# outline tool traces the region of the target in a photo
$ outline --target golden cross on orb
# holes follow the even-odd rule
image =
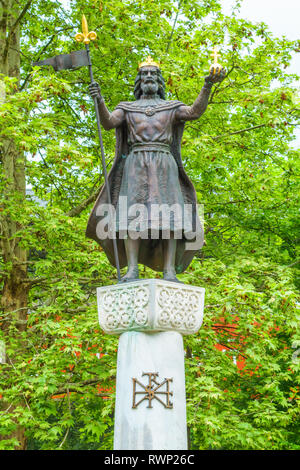
[[[213,51],[211,55],[214,59],[214,64],[217,64],[218,62],[218,58],[222,57],[220,56],[222,55],[218,54],[219,50],[216,45],[215,47],[214,45],[214,47]]]
[[[220,50],[216,47],[218,46],[214,46],[214,47],[213,51],[211,55],[213,58],[214,59],[214,63],[210,66],[209,72],[215,74],[218,70],[218,74],[222,69],[222,67],[218,62],[218,58],[222,56],[218,53],[219,51]]]

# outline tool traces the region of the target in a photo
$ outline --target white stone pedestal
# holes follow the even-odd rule
[[[160,280],[152,279],[97,288],[99,323],[106,333],[120,335],[117,368],[114,446],[114,450],[187,450],[185,381],[184,372],[184,355],[182,334],[193,334],[200,328],[203,316],[204,292],[203,288]]]
[[[176,450],[187,450],[186,417],[184,363],[184,356],[182,336],[176,332],[145,333],[132,331],[124,333],[120,336],[118,355],[115,417],[114,450],[150,450],[154,449],[159,450],[171,449]],[[152,390],[158,389],[153,394],[153,400],[149,399],[150,394],[146,391],[150,380]],[[165,380],[170,379],[159,387]],[[135,378],[139,382],[133,383]],[[148,374],[159,374],[154,376]]]

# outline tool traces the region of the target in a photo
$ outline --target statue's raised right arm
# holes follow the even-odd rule
[[[188,106],[183,106],[179,107],[176,113],[175,117],[177,121],[189,121],[197,119],[204,113],[207,107],[208,101],[210,95],[211,89],[214,84],[222,81],[225,77],[226,73],[225,69],[221,67],[222,68],[216,70],[215,73],[212,70],[209,75],[205,77],[205,83],[200,93],[193,104],[194,105]]]

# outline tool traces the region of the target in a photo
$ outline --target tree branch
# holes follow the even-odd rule
[[[52,279],[48,276],[47,277],[33,278],[29,278],[24,280],[23,282],[24,284],[28,284],[31,286],[32,286],[45,282],[49,282],[51,281],[53,283],[59,282],[62,278],[61,277]]]
[[[69,27],[58,30],[55,34],[54,33],[46,44],[40,51],[35,58],[35,62],[39,60],[40,56],[44,53],[57,35],[58,33],[63,32],[67,30],[73,29],[73,27]],[[31,76],[31,71],[25,78],[20,88],[20,92],[21,91],[25,88],[27,83]]]
[[[98,188],[94,191],[92,192],[90,196],[78,205],[77,206],[73,208],[65,214],[66,216],[73,217],[77,216],[91,203],[95,201],[100,191],[102,187],[100,187],[100,189]]]
[[[222,202],[214,203],[210,203],[206,204],[209,206],[220,205],[235,204],[244,203],[249,203],[250,201],[249,199],[245,199],[245,200],[228,201],[226,202],[220,203]],[[210,213],[210,211],[206,212],[209,213]]]
[[[53,394],[53,393],[50,395],[54,396],[63,394],[68,392],[76,392],[83,393],[80,389],[81,387],[85,387],[90,385],[94,385],[104,380],[100,378],[97,379],[92,379],[77,383],[69,383],[64,386],[67,388],[63,388],[58,390]],[[109,392],[105,393],[101,393],[97,394],[99,396],[107,397],[109,394]],[[109,379],[114,379],[114,377],[109,377]]]
[[[299,259],[294,262],[286,266],[288,267],[288,268],[298,264],[300,263],[300,259]]]
[[[213,140],[217,140],[221,138],[239,134],[250,131],[260,128],[264,127],[268,124],[260,124],[262,125],[258,125],[250,127],[237,131],[227,134],[220,135],[218,136],[212,137]]]
[[[166,50],[166,54],[169,50],[169,48],[171,44],[172,39],[176,25],[179,14],[181,4],[181,0],[179,0],[178,5],[176,16],[174,21],[172,29],[167,45]]]

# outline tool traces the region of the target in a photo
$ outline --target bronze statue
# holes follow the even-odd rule
[[[108,176],[112,204],[117,213],[115,227],[120,267],[128,266],[127,272],[120,281],[125,282],[139,279],[138,263],[142,263],[157,271],[163,271],[164,280],[179,282],[175,274],[185,271],[195,254],[203,244],[203,229],[197,215],[197,203],[195,190],[182,165],[180,146],[185,122],[197,119],[205,112],[212,85],[223,80],[226,74],[222,66],[212,67],[201,91],[192,106],[187,106],[179,101],[165,101],[165,84],[158,64],[148,57],[147,61],[140,64],[135,83],[134,94],[136,101],[119,103],[115,110],[110,113],[105,105],[98,83],[92,83],[89,88],[92,98],[97,97],[100,120],[105,130],[116,129],[116,153],[114,162]],[[108,202],[107,188],[104,184],[89,218],[86,233],[87,237],[94,239],[102,246],[110,262],[115,266],[112,239],[98,232],[97,226],[104,216],[100,209]],[[130,207],[145,207],[143,214],[139,214],[139,223],[136,229],[126,231],[137,214],[130,214]],[[169,217],[162,217],[155,207],[174,207],[180,209],[177,215],[170,211]],[[190,233],[199,240],[197,249],[186,249],[186,243]],[[124,214],[119,208],[126,197],[128,211]],[[191,211],[186,211],[186,207],[191,207]],[[125,224],[121,224],[120,216]]]

